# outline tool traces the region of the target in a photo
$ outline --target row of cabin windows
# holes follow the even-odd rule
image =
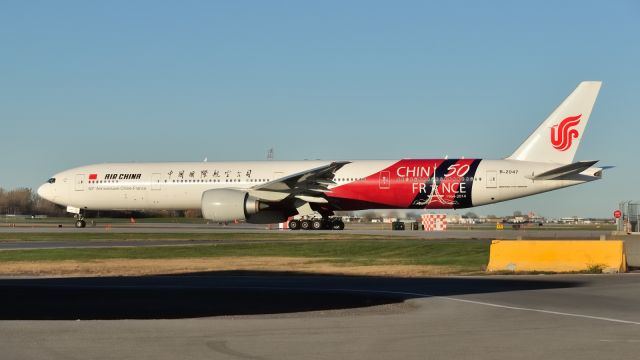
[[[176,183],[219,183],[223,182],[222,179],[194,180],[175,180],[175,179],[171,182]],[[473,178],[469,177],[457,178],[446,178],[442,177],[440,178],[436,178],[437,181],[442,181],[446,180],[451,181],[481,181],[483,178]],[[433,179],[431,178],[427,179],[423,178],[398,178],[394,180],[397,182],[424,182]],[[91,180],[87,182],[91,184],[102,183],[118,183],[118,180]],[[352,181],[357,181],[364,180],[364,178],[339,178],[335,181],[341,182]],[[248,179],[247,182],[253,182],[257,183],[262,182],[267,182],[271,180],[267,179]],[[241,182],[241,179],[225,179],[225,183],[234,182]],[[165,179],[164,182],[166,183],[169,181]]]
[[[217,183],[224,182],[220,179],[198,180],[175,180],[175,179],[171,181],[174,183],[210,183],[214,182]],[[89,180],[88,183],[90,184],[113,183],[119,183],[119,180]],[[250,179],[246,182],[268,182],[270,179]],[[225,182],[241,182],[241,179],[225,179],[224,183]],[[164,182],[166,183],[169,181],[165,179]]]
[[[466,177],[456,178],[449,177],[447,178],[443,177],[439,177],[435,180],[440,181],[448,180],[446,181],[480,181],[483,179],[479,178]],[[400,182],[425,182],[429,180],[433,180],[433,178],[403,178],[398,178],[393,181]],[[358,181],[365,180],[365,178],[338,178],[334,180],[340,182],[351,181]]]
[[[450,177],[438,177],[434,180],[438,181],[456,181],[460,182],[467,181],[481,181],[482,179],[483,178],[463,177],[456,177],[458,178]],[[434,178],[399,178],[394,180],[397,182],[425,182],[431,180],[435,179]]]
[[[201,180],[197,179],[193,180],[190,179],[186,180],[175,180],[175,179],[171,181],[174,183],[210,183],[212,182],[217,183],[226,182],[224,183],[235,182],[241,182],[241,180],[239,179],[225,179],[223,182],[222,179],[215,179]],[[270,180],[268,179],[249,179],[244,182],[256,182],[254,183],[263,182],[267,182]],[[165,184],[169,180],[164,180]]]

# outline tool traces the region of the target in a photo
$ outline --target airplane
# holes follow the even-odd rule
[[[243,221],[260,224],[287,222],[289,228],[295,230],[344,229],[344,223],[334,215],[334,211],[353,211],[369,209],[460,209],[490,204],[564,188],[600,179],[605,167],[594,167],[597,161],[573,161],[601,86],[601,81],[583,81],[510,156],[500,160],[471,159],[467,158],[327,161],[278,161],[111,163],[83,166],[57,173],[36,191],[43,198],[66,207],[68,212],[75,214],[77,228],[86,227],[85,210],[176,210],[201,209],[204,218],[216,222]]]

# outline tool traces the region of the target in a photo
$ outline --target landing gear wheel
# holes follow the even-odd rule
[[[332,222],[332,229],[335,230],[344,230],[345,224],[344,226],[344,222],[340,220],[337,220]]]
[[[311,223],[313,231],[314,230],[320,230],[324,228],[323,223],[325,222],[322,220],[313,220]]]
[[[82,228],[86,227],[86,222],[83,220],[76,220],[75,225],[76,228]]]
[[[298,220],[291,220],[288,225],[290,230],[300,230],[301,224],[302,223]]]
[[[301,229],[306,230],[311,230],[311,221],[307,220],[303,220],[301,223]]]

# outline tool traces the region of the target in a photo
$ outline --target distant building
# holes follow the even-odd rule
[[[452,224],[463,224],[467,225],[479,223],[478,219],[476,218],[468,218],[463,216],[459,214],[451,214],[447,215],[447,223]]]
[[[563,217],[559,219],[559,223],[564,224],[584,224],[591,223],[590,221],[586,222],[588,221],[584,218],[574,216],[572,217]]]

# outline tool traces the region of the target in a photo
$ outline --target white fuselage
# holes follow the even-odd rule
[[[328,164],[329,161],[250,161],[244,162],[186,162],[164,163],[113,163],[89,165],[68,170],[55,175],[52,182],[43,184],[38,191],[41,196],[55,203],[80,209],[99,210],[139,210],[154,209],[179,210],[200,208],[203,192],[213,189],[250,189],[287,176]],[[357,205],[344,205],[337,210],[358,210],[372,206],[376,208],[457,208],[483,205],[531,195],[599,179],[598,168],[588,169],[582,173],[562,180],[531,180],[532,175],[538,174],[558,166],[558,164],[529,162],[512,160],[477,160],[477,167],[473,173],[462,174],[463,180],[453,187],[458,197],[466,196],[466,202],[442,203],[420,203],[408,201],[421,192],[430,191],[425,187],[437,174],[429,170],[429,161],[443,163],[465,160],[424,160],[424,166],[414,166],[422,160],[375,160],[353,161],[341,168],[335,173],[333,189],[327,196],[345,199],[357,198]]]
[[[325,219],[338,210],[355,210],[388,208],[407,209],[457,209],[489,204],[540,193],[599,179],[603,168],[590,167],[597,161],[573,161],[601,85],[600,81],[583,81],[506,160],[459,159],[417,159],[350,161],[284,161],[173,163],[130,163],[98,164],[75,168],[57,174],[37,190],[42,197],[67,207],[68,211],[80,214],[76,226],[85,226],[80,210],[128,210],[165,209],[170,210],[201,209],[204,217],[216,221],[239,219],[260,223],[279,222],[297,214],[303,216],[318,213]]]

